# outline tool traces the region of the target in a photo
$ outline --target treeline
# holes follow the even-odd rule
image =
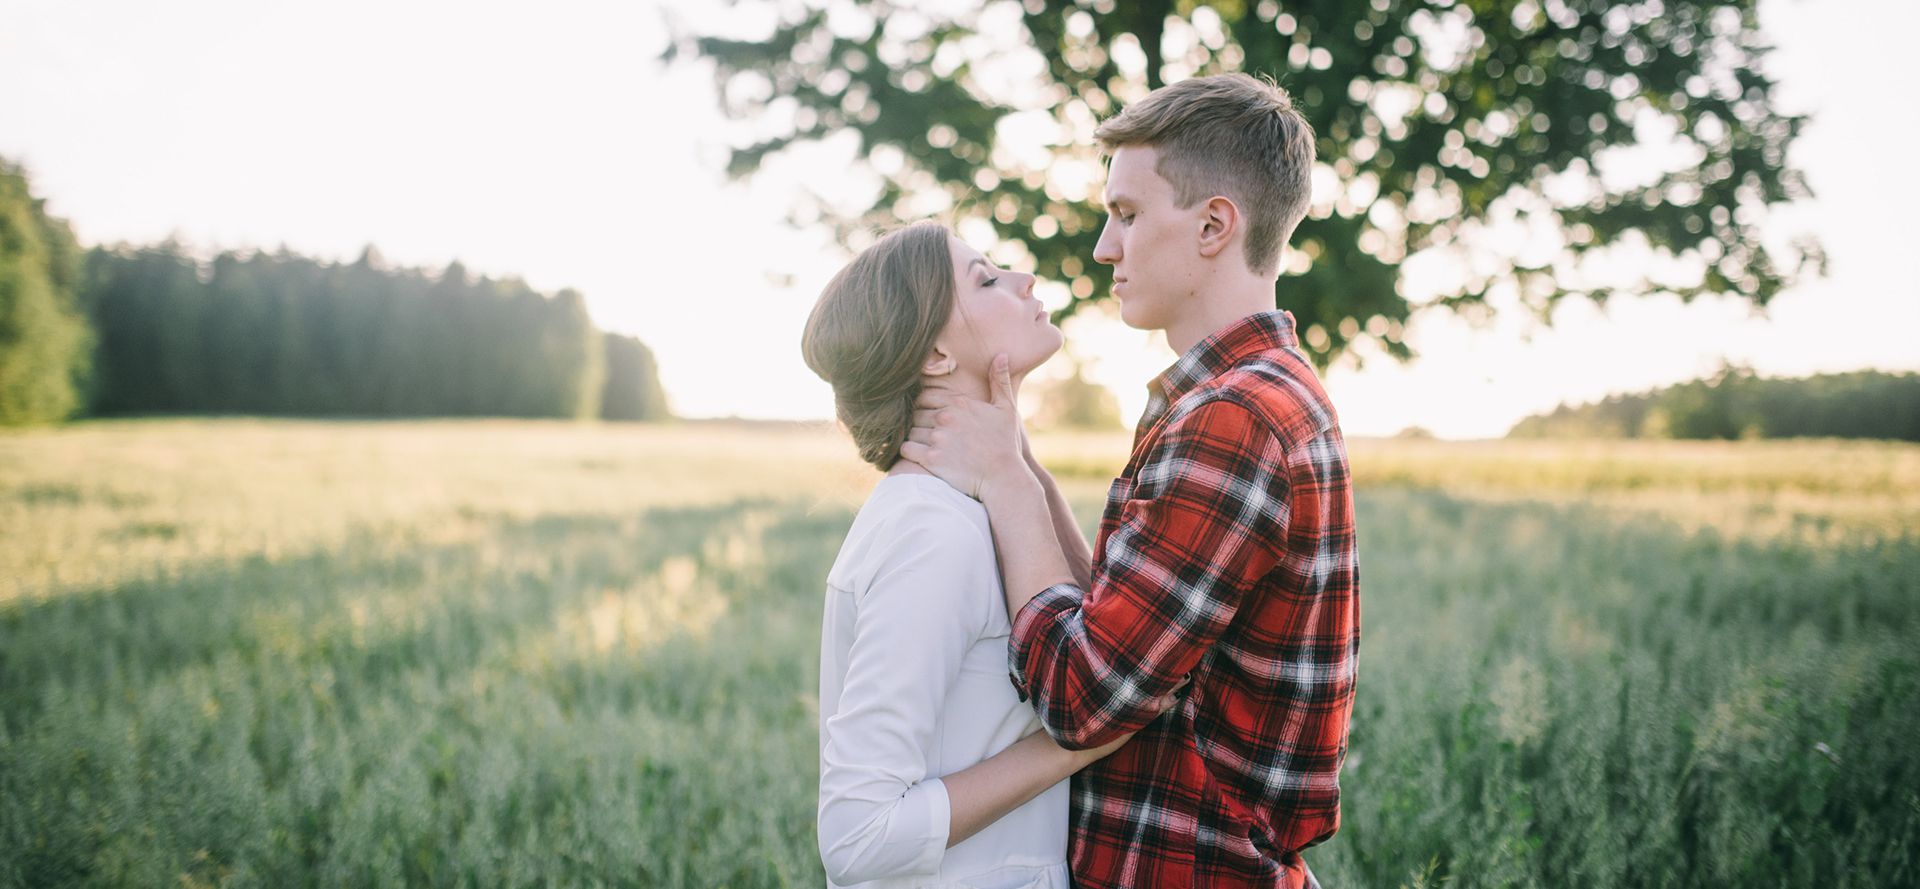
[[[93,343],[88,324],[75,301],[79,274],[79,249],[66,223],[46,215],[42,202],[32,197],[23,173],[0,158],[0,424],[58,421],[82,409]]]
[[[1866,371],[1797,378],[1763,378],[1746,369],[1727,367],[1713,377],[1643,393],[1613,396],[1589,405],[1563,405],[1552,412],[1523,419],[1508,434],[1514,438],[1637,438],[1716,439],[1807,437],[1863,438],[1920,441],[1920,374]]]
[[[578,291],[540,294],[519,279],[474,277],[457,262],[438,272],[388,266],[371,247],[352,263],[329,263],[286,252],[226,252],[204,262],[178,245],[97,247],[80,256],[63,222],[47,217],[17,168],[0,164],[0,319],[23,318],[11,327],[0,320],[0,422],[51,422],[82,412],[97,414],[200,413],[385,416],[511,416],[651,420],[669,415],[653,357],[639,340],[597,330]],[[14,336],[14,326],[40,333]],[[63,361],[39,354],[58,350]]]

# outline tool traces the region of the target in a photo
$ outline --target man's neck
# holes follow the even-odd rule
[[[1181,314],[1165,327],[1168,345],[1177,355],[1183,355],[1195,345],[1236,322],[1251,315],[1275,309],[1275,281],[1240,276],[1227,283],[1210,283],[1183,305]]]

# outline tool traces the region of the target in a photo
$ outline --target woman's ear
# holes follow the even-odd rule
[[[923,364],[921,373],[926,376],[945,376],[953,373],[957,367],[957,361],[941,347],[936,344]]]
[[[1198,243],[1199,254],[1209,258],[1217,256],[1230,244],[1243,221],[1238,207],[1229,199],[1223,196],[1213,196],[1203,206],[1200,218],[1201,226]]]

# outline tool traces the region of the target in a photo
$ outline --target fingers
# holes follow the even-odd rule
[[[1188,690],[1192,682],[1192,674],[1188,673],[1164,693],[1153,699],[1152,707],[1160,713],[1168,712],[1178,706],[1182,698],[1182,693]]]
[[[936,410],[950,405],[956,402],[960,396],[948,390],[936,388],[923,388],[916,399],[916,407],[923,409],[931,409]]]
[[[933,437],[933,429],[917,426],[909,430],[907,441],[924,445],[931,445]]]
[[[945,409],[920,409],[913,412],[912,417],[912,428],[930,430],[951,425],[957,420],[957,416],[952,412]]]
[[[992,401],[997,406],[1011,405],[1014,401],[1014,393],[1010,378],[1010,360],[1003,352],[994,359],[989,375]]]
[[[900,453],[902,458],[924,466],[928,461],[930,448],[926,445],[916,441],[909,440],[902,443]]]

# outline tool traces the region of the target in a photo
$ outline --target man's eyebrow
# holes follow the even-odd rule
[[[1123,194],[1108,197],[1106,201],[1106,206],[1110,211],[1122,203],[1132,204],[1132,200],[1130,196]]]

